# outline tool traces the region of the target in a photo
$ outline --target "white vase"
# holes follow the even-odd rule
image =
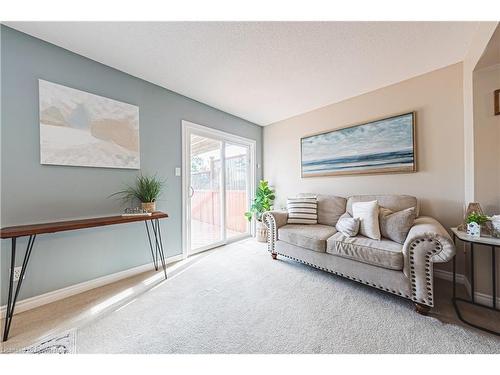
[[[481,227],[478,223],[472,222],[467,224],[467,234],[473,237],[480,237],[481,235]]]
[[[256,224],[256,240],[259,242],[267,242],[267,228],[263,222],[261,221],[257,221]]]

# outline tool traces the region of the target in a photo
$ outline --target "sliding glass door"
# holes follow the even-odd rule
[[[190,255],[219,246],[224,244],[250,235],[250,226],[243,214],[248,211],[255,181],[254,173],[255,145],[253,141],[231,135],[226,133],[183,121],[183,222],[184,255]]]
[[[222,143],[223,142],[194,134],[191,134],[190,181],[189,193],[190,203],[190,245],[191,250],[202,250],[221,243],[224,239],[221,200],[222,180],[221,169]]]
[[[244,217],[244,213],[248,211],[250,198],[249,193],[250,183],[249,179],[250,165],[250,146],[225,142],[225,189],[226,215],[225,227],[227,239],[236,238],[250,233],[250,228],[248,220]]]

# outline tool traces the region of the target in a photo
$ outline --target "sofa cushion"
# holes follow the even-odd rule
[[[320,252],[326,252],[326,240],[337,232],[335,228],[330,226],[317,224],[315,225],[288,224],[278,229],[278,240],[294,245],[306,248],[307,249]]]
[[[413,225],[416,217],[416,213],[415,208],[412,207],[401,211],[395,212],[385,208],[381,208],[379,216],[380,230],[382,236],[396,242],[402,244],[404,243],[409,231]]]
[[[339,196],[322,194],[301,193],[297,196],[302,197],[316,197],[318,205],[318,224],[328,225],[335,226],[341,215],[346,212],[346,207],[347,199]]]
[[[341,215],[345,213],[347,200],[346,198],[336,196],[332,195],[317,195],[318,207],[318,224],[326,225],[335,226]]]
[[[342,233],[338,232],[327,240],[326,252],[333,255],[351,259],[385,268],[396,270],[402,270],[404,262],[403,260],[402,245],[387,239],[373,240],[363,236],[349,237],[344,236]]]
[[[408,208],[415,207],[417,216],[419,215],[418,208],[418,202],[416,198],[412,196],[404,195],[356,195],[348,198],[346,206],[346,211],[352,215],[352,204],[355,202],[365,202],[370,201],[377,200],[380,207],[387,208],[394,212],[400,211]]]

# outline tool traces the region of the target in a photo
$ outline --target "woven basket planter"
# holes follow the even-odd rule
[[[267,242],[267,228],[263,222],[261,221],[257,221],[256,224],[256,240],[259,242]]]
[[[156,206],[155,202],[148,202],[144,203],[144,201],[141,205],[142,209],[146,210],[146,211],[151,213],[156,211]]]

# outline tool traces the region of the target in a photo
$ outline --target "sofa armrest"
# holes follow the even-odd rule
[[[276,226],[277,229],[287,224],[288,216],[288,212],[286,211],[278,211],[274,210],[276,211],[269,211],[263,214],[273,215],[272,216],[274,219]]]
[[[288,213],[285,211],[269,211],[262,214],[262,222],[266,225],[267,229],[267,237],[268,251],[274,254],[275,252],[275,244],[277,240],[277,232],[279,227],[286,225],[288,217]]]
[[[439,222],[430,217],[418,217],[410,230],[403,246],[404,266],[404,272],[410,281],[412,293],[412,300],[429,306],[433,306],[433,263],[439,263],[446,262],[452,259],[455,254],[455,246],[449,234]]]

